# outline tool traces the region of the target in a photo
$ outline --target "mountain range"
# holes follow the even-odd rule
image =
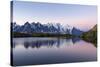
[[[46,24],[41,24],[40,22],[34,23],[36,22],[31,23],[27,22],[23,25],[20,25],[16,24],[16,22],[12,23],[11,22],[12,32],[26,33],[48,33],[57,34],[55,33],[60,34],[70,34],[78,36],[82,34],[84,32],[82,31],[81,31],[78,29],[74,27],[72,27],[68,25],[66,25],[64,26],[59,23],[54,24],[50,23]]]

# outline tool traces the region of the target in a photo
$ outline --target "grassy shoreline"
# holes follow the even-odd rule
[[[68,34],[59,34],[55,33],[57,34],[53,33],[55,34],[49,33],[32,33],[30,34],[24,33],[12,32],[11,35],[11,37],[64,37],[69,38],[76,37],[76,36]]]
[[[25,33],[11,32],[11,37],[14,38],[20,38],[33,37],[50,37],[55,38],[53,37],[64,38],[68,38],[66,39],[72,38],[76,38],[77,37],[81,39],[94,44],[94,46],[98,47],[97,46],[97,39],[95,34],[95,39],[92,35],[91,37],[86,35],[88,34],[86,33],[81,36],[77,36],[68,34],[59,34],[55,33],[57,34],[45,33],[30,33],[32,34]]]

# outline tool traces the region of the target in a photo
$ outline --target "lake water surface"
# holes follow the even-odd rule
[[[78,38],[69,39],[63,38],[54,38],[42,37],[44,38],[40,37],[31,37],[27,38],[13,38],[12,51],[13,65],[17,66],[18,65],[29,65],[44,64],[60,63],[66,63],[77,62],[92,61],[96,61],[97,59],[97,48],[91,43],[85,41]]]

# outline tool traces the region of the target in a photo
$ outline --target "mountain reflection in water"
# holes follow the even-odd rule
[[[45,38],[37,37],[30,37],[28,38],[13,38],[12,45],[12,59],[13,65],[17,66],[22,65],[30,65],[45,64],[61,63],[77,62],[90,61],[96,61],[97,59],[97,48],[91,43],[85,41],[78,38],[67,39],[65,38],[57,38],[43,37]]]
[[[67,39],[63,38],[65,39],[57,38],[51,38],[45,39],[45,37],[42,41],[42,39],[37,40],[33,40],[36,38],[32,39],[26,39],[26,41],[23,37],[22,39],[22,42],[18,42],[19,40],[18,41],[14,41],[13,44],[13,48],[14,48],[18,45],[19,45],[23,44],[26,49],[30,47],[33,48],[42,48],[40,47],[45,46],[49,48],[53,46],[55,46],[59,48],[60,46],[61,45],[65,42],[71,42],[74,46],[74,44],[81,39],[77,38]],[[67,45],[68,45],[68,44],[67,43]]]

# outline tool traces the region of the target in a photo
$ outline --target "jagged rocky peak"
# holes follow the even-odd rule
[[[20,26],[21,27],[17,26],[16,28],[12,28],[14,29],[14,32],[24,32],[31,33],[29,32],[33,33],[31,32],[35,33],[33,32],[39,32],[40,34],[40,32],[44,33],[42,32],[47,33],[55,33],[68,34],[77,34],[77,32],[81,32],[81,31],[77,29],[74,27],[74,28],[69,25],[62,25],[59,23],[52,23],[42,24],[39,22],[35,22],[37,23],[33,22],[32,23],[26,22],[25,24]],[[15,26],[18,24],[14,23],[15,24],[17,24]]]
[[[21,25],[16,24],[16,22],[12,23],[11,23],[13,28],[19,27]]]
[[[34,22],[30,23],[33,24],[37,24]]]
[[[80,35],[84,32],[80,30],[74,27],[73,26],[72,33],[74,35],[80,36]]]
[[[42,24],[39,22],[35,23],[40,27]]]
[[[53,26],[53,24],[52,23],[48,23],[45,25],[49,26]]]
[[[31,23],[27,22],[23,25],[31,25],[29,24]]]
[[[12,23],[13,24],[13,26],[17,26],[16,22]]]

